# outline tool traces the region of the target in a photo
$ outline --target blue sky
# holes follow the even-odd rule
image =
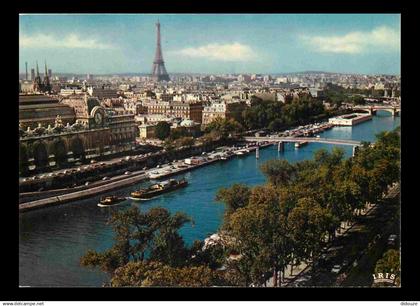
[[[159,18],[161,25],[163,54],[168,72],[208,73],[283,73],[310,70],[318,70],[334,72],[373,74],[400,74],[400,15],[396,14],[235,14],[151,14],[61,15],[21,15],[19,21],[20,25],[19,42],[19,70],[24,73],[26,60],[30,69],[38,59],[41,68],[45,59],[51,69],[57,72],[102,74],[131,72],[150,73],[155,51],[156,39],[155,22]]]

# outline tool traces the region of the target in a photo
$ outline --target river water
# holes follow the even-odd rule
[[[218,230],[224,213],[224,205],[214,200],[217,190],[235,183],[244,183],[252,186],[265,183],[265,179],[258,167],[264,162],[271,159],[283,159],[294,162],[312,158],[315,151],[321,148],[332,149],[334,145],[310,143],[296,150],[293,144],[286,144],[284,152],[279,153],[275,145],[260,150],[260,159],[256,160],[255,153],[242,157],[235,157],[228,161],[222,161],[179,175],[189,180],[189,186],[149,201],[139,202],[128,200],[122,205],[112,208],[100,208],[96,206],[100,196],[55,207],[46,208],[20,214],[19,219],[20,230],[19,237],[19,285],[24,286],[84,286],[100,286],[108,278],[103,272],[79,266],[80,257],[89,249],[103,251],[113,245],[113,232],[106,223],[113,210],[123,210],[135,205],[144,211],[157,206],[165,207],[172,212],[181,211],[192,217],[195,225],[187,224],[180,231],[186,243],[191,244],[195,239],[202,240]],[[352,127],[336,127],[322,133],[321,137],[330,138],[374,141],[377,133],[387,130],[392,130],[400,124],[400,117],[392,117],[386,112],[379,111],[371,120]],[[108,193],[126,196],[132,191],[151,183],[146,182]],[[344,149],[347,157],[352,155],[352,146],[339,146]]]

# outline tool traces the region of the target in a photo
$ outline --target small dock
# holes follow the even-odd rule
[[[264,148],[269,146],[272,144],[267,142],[268,143],[263,143],[258,146],[254,145],[235,149],[232,148],[225,151],[212,153],[208,153],[197,157],[193,157],[189,158],[166,165],[159,168],[155,168],[147,172],[150,179],[159,179],[177,175],[198,168],[220,161],[228,160],[236,156],[244,156],[249,154],[257,149],[257,147]],[[191,164],[185,163],[185,160],[193,160]]]

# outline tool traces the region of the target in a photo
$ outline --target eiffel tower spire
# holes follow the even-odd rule
[[[154,62],[153,61],[152,74],[152,78],[156,81],[169,81],[170,79],[166,70],[162,54],[161,46],[160,25],[159,19],[156,24],[157,34],[157,43]]]

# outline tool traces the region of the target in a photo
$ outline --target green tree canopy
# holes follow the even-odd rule
[[[114,212],[109,222],[115,233],[115,244],[107,251],[100,253],[90,250],[81,259],[82,266],[99,267],[106,272],[111,273],[131,261],[137,262],[146,260],[146,253],[149,253],[149,260],[158,260],[165,264],[176,266],[184,265],[188,251],[185,247],[184,242],[177,232],[184,224],[192,220],[184,214],[178,212],[172,215],[165,209],[160,207],[152,208],[145,213],[141,213],[135,206],[126,211],[118,212]]]
[[[261,170],[267,177],[270,183],[276,186],[286,185],[290,183],[294,178],[296,173],[296,167],[285,160],[270,160],[261,165]]]
[[[220,201],[226,204],[226,210],[228,214],[229,214],[235,211],[239,208],[245,207],[248,203],[251,192],[251,189],[247,186],[243,184],[234,184],[228,188],[221,188],[217,193],[216,197],[216,201]]]
[[[391,249],[386,252],[385,252],[383,256],[376,264],[375,269],[375,273],[381,273],[385,274],[386,273],[395,274],[396,278],[395,283],[398,287],[400,284],[400,254],[399,250]]]
[[[158,139],[163,140],[167,138],[170,134],[170,124],[164,121],[160,121],[156,126],[155,131],[155,135]]]
[[[206,126],[205,131],[207,133],[213,132],[217,133],[220,137],[225,138],[226,138],[231,134],[240,133],[243,129],[242,125],[236,121],[232,118],[229,119],[218,117],[211,122]]]
[[[111,286],[116,287],[200,287],[221,286],[228,285],[223,276],[223,272],[216,271],[204,266],[196,266],[177,268],[162,264],[161,262],[131,262],[126,265],[117,269],[111,280]]]

